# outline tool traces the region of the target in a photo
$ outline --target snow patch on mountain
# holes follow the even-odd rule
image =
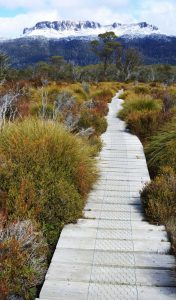
[[[35,37],[42,36],[46,38],[52,38],[56,39],[65,38],[74,38],[89,37],[87,38],[95,37],[102,33],[109,31],[113,31],[118,37],[126,35],[133,37],[137,36],[141,37],[153,34],[161,34],[161,33],[156,26],[150,25],[148,23],[144,22],[132,24],[128,24],[114,23],[110,25],[102,25],[96,22],[84,21],[75,22],[71,21],[57,21],[51,22],[45,21],[37,23],[34,27],[30,28],[25,28],[23,32],[23,37]]]

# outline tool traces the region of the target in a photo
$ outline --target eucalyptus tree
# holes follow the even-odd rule
[[[121,80],[126,81],[130,79],[133,73],[137,67],[139,67],[142,61],[142,59],[139,53],[136,49],[130,48],[125,49],[122,47],[121,46],[116,57],[116,64],[117,72],[118,76]]]
[[[98,35],[98,39],[91,42],[91,46],[94,53],[98,56],[100,60],[103,64],[103,76],[105,80],[106,78],[106,73],[108,65],[109,64],[113,61],[115,53],[117,52],[119,47],[121,46],[119,42],[117,42],[117,37],[114,32],[110,31],[111,32],[108,32],[101,34]]]

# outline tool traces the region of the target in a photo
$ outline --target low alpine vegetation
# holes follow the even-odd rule
[[[148,161],[149,166],[151,171],[156,174],[157,171],[163,166],[167,165],[173,167],[176,172],[176,121],[175,117],[172,121],[167,124],[159,131],[157,135],[153,136],[149,142],[146,146],[146,153]]]
[[[142,139],[143,139],[149,136],[158,129],[158,128],[162,122],[162,117],[160,113],[162,110],[162,104],[161,100],[155,99],[148,95],[139,94],[141,95],[136,94],[136,95],[128,93],[125,97],[127,97],[125,102],[123,104],[123,108],[120,112],[119,115],[122,119],[126,121],[128,127],[131,131],[133,133],[137,135]]]
[[[152,179],[150,183],[145,186],[141,193],[142,200],[148,220],[156,224],[164,224],[166,227],[172,243],[172,249],[176,254],[176,180],[176,87],[173,85],[163,88],[163,86],[154,82],[148,85],[141,84],[134,86],[131,84],[125,86],[125,91],[122,97],[124,100],[123,107],[119,115],[122,119],[126,121],[128,128],[141,139],[144,144],[145,151],[149,169]]]
[[[82,214],[86,196],[96,179],[97,175],[92,149],[86,142],[70,133],[60,125],[54,122],[30,118],[23,121],[6,126],[0,136],[0,203],[2,214],[2,222],[0,230],[2,242],[1,246],[2,250],[3,260],[1,278],[1,294],[5,295],[21,295],[26,299],[30,299],[31,287],[34,287],[42,282],[47,266],[47,259],[53,251],[59,236],[61,230],[66,223],[75,222]]]
[[[165,224],[167,228],[171,238],[173,250],[174,252],[176,248],[176,205],[175,201],[176,197],[176,174],[175,170],[171,167],[163,167],[155,178],[150,183],[146,185],[141,194],[142,201],[148,218],[151,221],[156,224]]]

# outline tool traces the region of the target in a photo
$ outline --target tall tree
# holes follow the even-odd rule
[[[114,55],[120,45],[121,44],[116,41],[117,37],[114,32],[110,31],[111,32],[108,32],[101,34],[98,35],[98,40],[95,40],[91,42],[92,49],[97,56],[98,56],[100,60],[103,64],[103,70],[104,80],[106,77],[106,73],[108,65],[108,64],[112,62],[113,60]]]
[[[5,53],[1,52],[0,53],[0,84],[2,84],[5,80],[9,67],[9,59],[7,55]]]
[[[142,59],[139,53],[136,49],[131,48],[123,49],[123,47],[121,47],[118,52],[118,54],[116,57],[116,64],[118,76],[123,80],[125,81],[130,79],[131,76],[133,71],[141,64]]]

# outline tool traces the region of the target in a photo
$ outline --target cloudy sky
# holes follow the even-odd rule
[[[164,33],[172,34],[176,35],[176,0],[0,0],[0,37],[13,36],[21,35],[24,27],[29,27],[34,26],[36,22],[49,20],[50,21],[65,19],[74,20],[89,20],[101,22],[103,24],[110,24],[114,22],[129,23],[143,21],[145,21],[151,24],[158,26],[160,30]]]

